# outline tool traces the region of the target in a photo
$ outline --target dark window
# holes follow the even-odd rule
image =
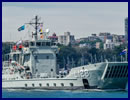
[[[41,46],[41,42],[37,42],[36,45],[37,46]]]
[[[33,87],[36,85],[32,84]]]
[[[46,59],[49,59],[49,56],[46,56]]]
[[[46,43],[44,42],[42,42],[42,46],[46,46]]]
[[[27,87],[27,84],[25,84],[25,87]]]
[[[46,42],[46,46],[50,46],[52,44],[50,42]]]
[[[56,83],[52,84],[56,87]]]
[[[42,85],[40,82],[39,86],[41,87]]]
[[[72,83],[70,83],[70,86],[73,87],[75,85]]]
[[[62,88],[64,85],[62,82],[61,84]]]
[[[35,42],[30,42],[30,46],[35,46]]]
[[[51,72],[53,72],[53,69],[51,69]]]
[[[49,87],[49,83],[45,84]]]

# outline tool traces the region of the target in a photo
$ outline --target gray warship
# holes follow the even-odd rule
[[[125,89],[128,82],[128,63],[127,61],[123,62],[108,62],[107,60],[104,62],[97,63],[85,65],[73,68],[70,69],[69,73],[63,74],[59,73],[59,69],[57,65],[57,59],[58,49],[57,45],[50,40],[44,36],[44,38],[38,38],[38,26],[43,23],[39,23],[39,20],[37,15],[35,18],[35,22],[33,23],[28,23],[26,24],[33,25],[34,25],[35,29],[35,33],[34,31],[32,35],[32,40],[27,41],[23,43],[22,47],[16,48],[11,50],[11,52],[6,56],[8,56],[8,60],[2,62],[2,89],[47,89],[54,90],[58,89],[65,90],[86,89]],[[49,30],[45,30],[47,31],[43,32],[44,34],[48,34]]]

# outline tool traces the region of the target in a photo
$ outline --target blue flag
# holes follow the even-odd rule
[[[122,55],[123,55],[127,53],[127,49],[125,49],[119,54]]]
[[[18,31],[21,31],[25,29],[25,25],[24,25],[20,27],[19,26]]]

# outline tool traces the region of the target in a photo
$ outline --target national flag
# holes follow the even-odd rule
[[[122,55],[123,55],[127,53],[127,49],[125,49],[119,54]]]
[[[21,31],[25,29],[25,25],[24,25],[20,27],[19,26],[18,31]]]

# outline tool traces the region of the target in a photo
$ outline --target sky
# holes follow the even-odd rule
[[[41,21],[44,23],[43,28],[44,29],[50,28],[50,34],[48,35],[52,35],[54,32],[58,35],[61,35],[68,31],[69,31],[73,36],[74,34],[76,39],[89,36],[93,33],[99,34],[101,32],[109,32],[112,34],[116,34],[123,35],[125,34],[124,23],[124,19],[129,16],[128,15],[128,2],[78,2],[3,2],[2,5],[2,40],[3,42],[8,41],[17,41],[21,39],[25,40],[29,39],[29,33],[34,30],[32,30],[32,27],[29,27],[24,30],[20,32],[18,32],[18,28],[26,23],[27,23],[37,15],[41,17]]]

